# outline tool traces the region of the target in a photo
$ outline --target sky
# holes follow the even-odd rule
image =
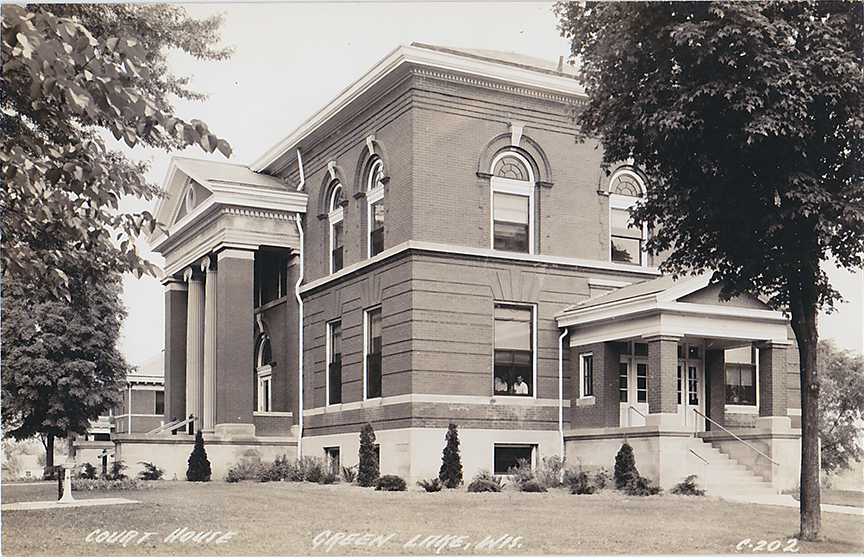
[[[229,162],[249,165],[401,44],[416,42],[445,46],[509,51],[554,61],[569,53],[568,41],[560,37],[550,2],[361,2],[357,3],[293,2],[279,3],[187,4],[189,16],[201,18],[220,13],[225,16],[221,46],[235,46],[235,54],[227,61],[203,62],[181,54],[173,54],[169,62],[175,74],[193,76],[190,88],[211,95],[204,102],[176,102],[177,114],[187,119],[197,118],[205,121],[213,133],[228,140],[235,151]],[[164,345],[164,292],[159,280],[149,277],[141,279],[126,278],[124,300],[129,309],[120,347],[133,366],[159,354]],[[862,352],[864,322],[862,273],[853,274],[828,268],[834,285],[850,301],[830,316],[820,316],[820,337],[834,339],[839,347]],[[172,154],[136,148],[130,154],[151,161],[150,181],[163,184]],[[198,148],[190,148],[176,155],[225,161],[220,155],[208,155]],[[155,210],[156,201],[126,203],[126,210]],[[142,239],[138,246],[154,263],[162,264],[161,256],[151,253]]]

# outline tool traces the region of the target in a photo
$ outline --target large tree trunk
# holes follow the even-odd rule
[[[55,436],[48,434],[44,434],[45,443],[44,444],[46,451],[46,466],[45,470],[49,471],[53,468],[54,464],[54,446]]]
[[[821,534],[821,506],[819,456],[818,404],[820,386],[817,374],[817,350],[818,340],[817,319],[816,272],[810,277],[805,277],[790,288],[790,306],[792,326],[797,340],[800,365],[801,393],[801,425],[802,431],[801,448],[800,511],[800,539],[813,541],[819,539]]]

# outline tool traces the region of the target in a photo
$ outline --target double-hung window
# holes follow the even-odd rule
[[[525,158],[517,153],[508,151],[497,157],[492,166],[491,188],[492,224],[492,248],[496,250],[525,253],[533,253],[534,237],[533,223],[534,203],[534,179],[531,166]]]
[[[378,398],[382,396],[382,318],[381,307],[366,311],[365,316],[365,395],[366,399]]]
[[[593,354],[589,353],[580,355],[580,398],[586,398],[594,396],[593,389]]]
[[[257,397],[257,412],[272,412],[272,369],[271,362],[272,360],[270,339],[265,333],[259,336],[258,348],[256,354]]]
[[[646,264],[646,259],[644,253],[644,244],[647,236],[645,226],[631,225],[630,216],[630,211],[644,195],[644,185],[641,178],[632,170],[622,169],[614,174],[610,183],[610,231],[611,261],[616,262],[628,263],[642,266]]]
[[[757,373],[758,351],[754,346],[748,345],[740,348],[726,350],[724,355],[726,380],[725,391],[725,401],[727,405],[757,406]]]
[[[495,304],[494,309],[494,363],[493,394],[499,395],[530,396],[534,395],[534,307]]]
[[[344,244],[344,231],[343,224],[344,210],[343,206],[344,196],[343,188],[339,182],[334,182],[331,186],[331,191],[328,204],[328,219],[330,230],[330,272],[334,273],[342,269],[344,264],[343,256]]]
[[[384,168],[383,161],[376,156],[371,161],[367,176],[367,190],[366,195],[368,207],[369,257],[373,257],[384,250],[384,228],[385,224],[384,205]]]
[[[337,321],[327,324],[327,388],[328,404],[338,404],[342,402],[342,328],[341,321]]]

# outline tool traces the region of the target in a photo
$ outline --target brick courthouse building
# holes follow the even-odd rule
[[[565,451],[568,461],[610,469],[625,437],[634,447],[640,472],[667,488],[692,473],[709,476],[709,489],[775,489],[794,486],[798,475],[797,357],[787,319],[752,297],[721,303],[707,277],[672,280],[659,274],[655,260],[642,252],[646,231],[627,227],[628,209],[645,192],[640,172],[624,163],[606,175],[596,143],[575,143],[572,113],[585,99],[570,67],[508,54],[417,45],[399,47],[250,167],[175,158],[157,216],[171,232],[152,236],[151,243],[166,259],[165,419],[179,425],[191,415],[204,434],[216,478],[242,455],[269,460],[284,453],[328,457],[348,466],[357,462],[359,428],[367,420],[375,426],[382,470],[413,481],[437,476],[447,424],[458,423],[466,480],[483,467],[502,474],[519,457],[533,462]],[[177,434],[115,435],[119,456],[129,462],[152,460],[181,476],[192,444],[184,425]]]

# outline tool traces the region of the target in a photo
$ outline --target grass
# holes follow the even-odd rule
[[[153,490],[104,493],[75,493],[76,498],[124,497],[141,501],[131,505],[5,512],[2,518],[3,555],[252,555],[327,554],[327,543],[314,547],[314,540],[324,531],[391,536],[382,546],[333,545],[329,554],[368,555],[387,554],[436,555],[436,547],[405,546],[412,538],[442,535],[463,536],[460,548],[443,548],[440,554],[490,555],[501,554],[578,554],[737,553],[736,547],[743,539],[781,541],[783,548],[798,529],[798,509],[745,504],[715,499],[665,495],[646,498],[627,497],[611,490],[588,496],[574,496],[561,489],[543,493],[521,493],[508,489],[501,493],[466,493],[464,489],[427,493],[414,485],[408,492],[380,492],[344,484],[326,486],[294,483],[195,483],[162,481]],[[864,547],[864,517],[822,513],[824,542],[798,544],[801,553],[860,553]],[[32,486],[10,486],[2,488],[3,503],[56,499],[56,483]],[[232,531],[237,533],[227,543],[163,542],[174,530],[185,527],[194,531]],[[86,537],[95,530],[158,532],[138,545],[134,539],[127,545],[87,542]],[[476,548],[489,535],[507,547]],[[512,543],[505,541],[507,535],[521,538]]]
[[[821,496],[821,503],[824,504],[845,506],[856,507],[860,508],[864,507],[864,492],[848,490],[828,489],[822,489]],[[796,500],[799,500],[799,494],[796,490],[792,495]]]

